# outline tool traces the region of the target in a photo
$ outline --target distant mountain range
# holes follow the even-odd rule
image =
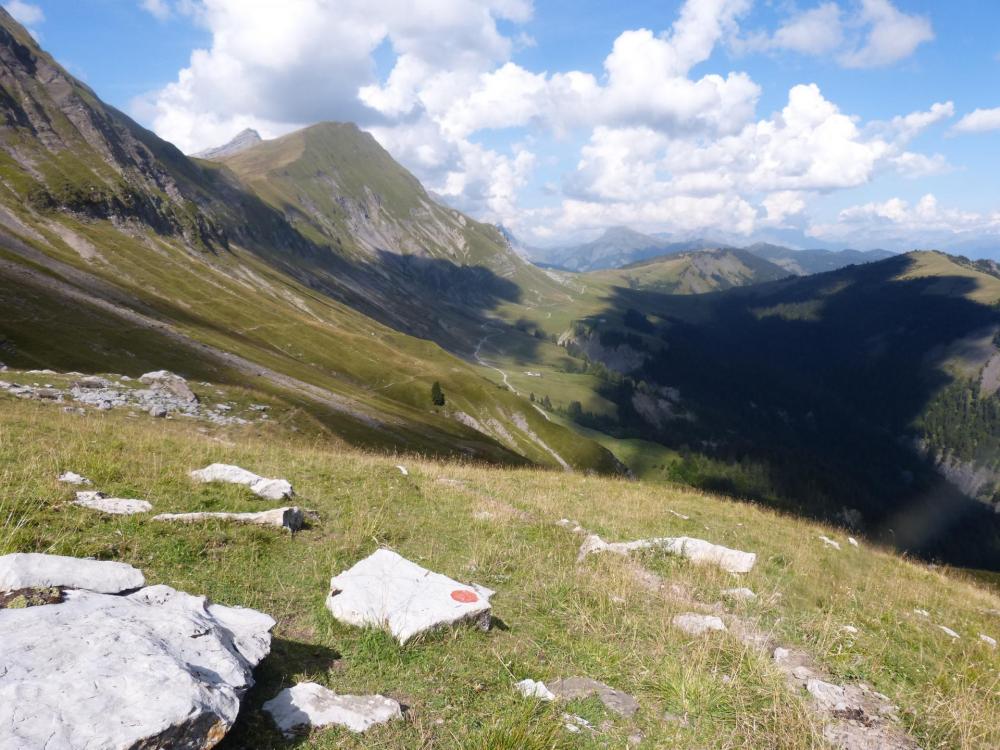
[[[798,250],[768,243],[758,243],[742,247],[703,238],[679,241],[661,236],[644,234],[625,227],[611,227],[598,238],[584,244],[547,248],[528,247],[522,245],[508,233],[512,246],[520,247],[525,255],[543,267],[582,272],[623,267],[653,258],[678,253],[709,249],[741,249],[783,268],[793,275],[805,275],[838,269],[853,264],[866,263],[890,257],[895,254],[884,250],[861,251],[853,250],[832,251],[821,249]]]

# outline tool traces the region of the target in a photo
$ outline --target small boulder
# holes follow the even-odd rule
[[[985,634],[980,634],[979,639],[984,643],[991,648],[995,649],[997,646],[997,640]]]
[[[408,476],[410,474],[409,473],[406,467],[402,465],[398,465],[395,467],[399,472],[400,474],[404,476]]]
[[[960,636],[957,632],[950,628],[946,626],[942,625],[938,625],[938,628],[944,633],[951,638],[956,640],[960,638]]]
[[[140,382],[149,385],[155,390],[167,393],[182,402],[189,404],[197,404],[199,400],[197,396],[190,388],[184,378],[165,370],[161,370],[144,374],[139,378]]]
[[[342,726],[356,733],[361,733],[373,726],[402,718],[402,708],[399,702],[380,695],[359,696],[338,694],[316,683],[304,682],[282,691],[274,698],[264,703],[263,709],[270,714],[278,728],[288,737],[293,736],[297,728],[305,726],[317,728],[332,725]]]
[[[387,549],[380,549],[344,572],[332,578],[326,607],[339,622],[360,627],[384,627],[402,644],[417,635],[439,627],[470,622],[484,630],[489,628],[491,620],[490,598],[494,592],[474,584],[464,584],[424,568]]]
[[[687,634],[697,636],[704,634],[711,631],[724,631],[727,629],[723,621],[718,616],[703,615],[695,613],[685,613],[675,616],[672,620],[673,625]]]
[[[61,587],[113,594],[138,589],[145,585],[145,579],[141,571],[127,564],[113,561],[102,561],[37,553],[14,553],[0,557],[0,591],[10,591],[27,588]]]
[[[524,697],[529,698],[535,698],[546,701],[554,701],[556,697],[546,686],[543,682],[525,679],[514,684],[514,689]]]
[[[164,418],[168,415],[168,410],[164,406],[160,405],[154,405],[149,408],[148,413],[151,417],[156,418]]]

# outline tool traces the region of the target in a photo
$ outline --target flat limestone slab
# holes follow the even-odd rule
[[[595,534],[591,534],[586,538],[581,547],[578,558],[581,560],[590,554],[604,551],[626,556],[634,551],[659,547],[672,554],[677,554],[699,564],[713,564],[728,572],[737,573],[747,573],[755,566],[756,554],[728,548],[695,538],[687,537],[645,539],[627,542],[608,543]]]
[[[11,591],[20,589],[57,587],[88,590],[93,592],[113,594],[138,589],[145,585],[145,579],[141,571],[127,564],[113,561],[101,561],[36,553],[14,553],[0,557],[0,591]]]
[[[134,499],[110,498],[98,491],[81,491],[76,493],[76,498],[72,504],[112,515],[132,515],[144,513],[151,511],[153,507],[149,501]]]
[[[473,584],[467,585],[426,569],[389,550],[380,549],[331,580],[331,590],[325,605],[336,619],[344,623],[361,627],[386,627],[401,644],[420,634],[438,627],[471,621],[484,630],[489,628],[491,612],[490,598],[495,592]]]
[[[245,485],[255,494],[263,498],[276,501],[291,497],[295,494],[291,484],[283,479],[264,478],[238,466],[216,463],[204,468],[190,472],[190,476],[193,480],[204,483],[219,482]]]
[[[200,512],[176,514],[162,514],[152,517],[153,521],[169,521],[185,523],[195,523],[215,519],[247,524],[284,528],[294,532],[300,530],[303,525],[303,511],[297,507],[283,507],[260,512],[239,513],[225,512]]]
[[[361,733],[373,726],[402,718],[402,708],[398,702],[380,695],[360,696],[338,694],[316,683],[304,682],[282,691],[274,698],[263,705],[263,709],[271,715],[278,728],[287,736],[292,736],[298,727],[308,726],[317,728],[332,725],[342,726],[356,733]]]
[[[164,586],[154,586],[123,596],[68,590],[65,602],[0,612],[0,750],[90,750],[94,749],[203,750],[214,747],[225,735],[238,715],[241,698],[253,684],[252,669],[268,654],[274,619],[253,610],[210,604],[205,600]]]

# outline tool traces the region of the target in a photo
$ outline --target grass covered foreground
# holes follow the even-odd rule
[[[221,747],[396,748],[622,748],[642,737],[639,747],[824,748],[820,727],[764,654],[741,643],[731,632],[691,638],[670,626],[672,616],[693,609],[670,592],[682,591],[706,605],[722,601],[721,590],[746,585],[759,595],[755,602],[723,605],[789,646],[805,648],[838,682],[865,681],[899,705],[902,724],[923,748],[997,748],[1000,744],[1000,653],[978,639],[981,633],[1000,637],[1000,596],[956,571],[919,565],[866,545],[850,548],[841,532],[683,488],[528,469],[507,469],[346,452],[321,437],[290,433],[277,423],[223,428],[189,420],[154,420],[118,412],[66,414],[58,406],[0,398],[0,552],[35,551],[121,560],[143,569],[149,583],[162,583],[224,603],[259,608],[278,619],[271,656],[256,670],[257,685],[245,700],[240,720]],[[330,578],[383,545],[430,569],[493,588],[496,625],[488,634],[466,629],[438,632],[401,647],[383,633],[340,626],[323,607]],[[320,519],[295,537],[274,530],[209,523],[180,527],[138,518],[109,517],[67,504],[74,489],[55,480],[66,469],[82,473],[110,495],[149,499],[157,512],[263,509],[270,506],[240,487],[192,484],[186,472],[220,460],[293,481],[300,506],[317,510]],[[259,708],[282,688],[306,678],[341,693],[383,693],[408,705],[407,719],[357,736],[332,728],[286,742]],[[577,563],[580,537],[554,523],[566,516],[611,541],[684,534],[759,553],[756,569],[741,578],[656,553],[630,559],[599,554]],[[563,705],[522,699],[511,686],[522,678],[549,680],[572,675],[595,678],[637,697],[641,710],[630,720],[608,713],[595,698]],[[671,584],[653,593],[633,574],[643,566]],[[564,728],[563,712],[584,717],[596,730],[572,734]],[[842,541],[840,552],[820,542],[820,533]],[[936,625],[957,630],[961,639],[951,640]]]

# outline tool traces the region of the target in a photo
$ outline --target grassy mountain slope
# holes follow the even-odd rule
[[[130,419],[117,412],[68,415],[53,405],[16,401],[0,393],[0,554],[15,550],[81,555],[125,561],[143,569],[148,582],[167,584],[226,604],[256,607],[278,619],[271,656],[256,671],[257,685],[246,699],[238,724],[220,748],[287,748],[260,707],[281,689],[306,678],[350,694],[383,693],[408,705],[408,719],[357,736],[334,727],[293,741],[300,748],[458,748],[479,750],[625,747],[632,736],[642,735],[640,747],[768,748],[802,750],[826,746],[805,692],[791,692],[767,652],[741,641],[736,628],[737,617],[786,647],[804,649],[838,684],[868,683],[900,707],[900,726],[924,748],[984,749],[998,747],[997,652],[978,639],[980,633],[998,637],[1000,598],[952,570],[922,566],[869,545],[851,548],[839,531],[692,490],[533,470],[498,470],[477,465],[408,460],[409,477],[400,476],[393,459],[336,450],[273,425],[224,428],[178,420]],[[448,576],[493,587],[496,625],[488,634],[466,629],[436,633],[400,648],[381,632],[336,624],[323,606],[331,576],[383,545]],[[292,480],[304,506],[317,509],[320,519],[295,537],[272,530],[218,524],[162,525],[141,517],[107,517],[68,504],[72,490],[54,480],[64,470],[83,472],[109,493],[151,500],[157,512],[260,509],[261,501],[237,486],[191,484],[185,473],[215,460]],[[759,553],[755,570],[739,578],[655,552],[630,559],[609,555],[576,560],[581,538],[554,523],[567,516],[612,541],[663,535],[692,535]],[[512,685],[523,678],[545,680],[576,675],[592,677],[635,696],[641,708],[631,720],[610,713],[594,699],[542,705],[518,697]],[[693,638],[669,626],[674,614],[714,610],[730,624],[729,632]],[[723,599],[721,590],[746,585],[759,594],[756,601],[740,604]],[[568,733],[564,711],[590,720],[596,732]],[[841,540],[840,552],[823,545],[819,533]],[[666,587],[651,591],[648,571],[664,578]],[[956,629],[961,639],[951,640],[937,625]]]
[[[321,417],[331,431],[367,445],[447,455],[454,453],[510,462],[530,461],[612,471],[615,463],[607,452],[541,417],[526,401],[484,379],[482,369],[449,354],[433,343],[408,336],[376,321],[392,322],[406,313],[414,323],[403,331],[447,325],[448,315],[432,324],[435,298],[412,293],[405,306],[408,276],[385,264],[356,271],[339,249],[318,241],[248,189],[230,169],[215,163],[193,161],[110,107],[61,69],[6,12],[0,12],[0,81],[4,121],[0,128],[0,358],[8,364],[88,371],[116,370],[132,375],[169,365],[184,375],[240,383],[278,394]],[[494,282],[516,295],[518,288],[489,270],[447,262],[449,278],[486,278],[473,299],[455,301],[450,316],[463,314],[470,327],[497,299],[484,289]],[[428,397],[434,380],[445,386],[446,407],[435,410]]]
[[[635,263],[616,269],[591,272],[587,277],[587,281],[606,285],[671,294],[696,294],[776,280],[788,276],[787,271],[750,253],[736,249],[717,249],[673,254]]]

